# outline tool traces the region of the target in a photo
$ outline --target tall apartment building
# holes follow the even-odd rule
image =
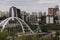
[[[46,22],[46,12],[43,12],[41,18],[41,24],[45,24]]]
[[[53,16],[51,15],[47,15],[46,18],[46,24],[53,24],[54,23],[53,20]]]
[[[10,14],[6,11],[0,11],[0,19],[1,21],[8,17],[8,14]]]
[[[21,14],[22,20],[26,21],[26,11],[22,11]]]
[[[21,15],[22,19],[26,22],[29,22],[30,18],[30,13],[28,13],[25,11],[21,11]]]
[[[18,17],[21,18],[21,12],[20,9],[17,8],[13,6],[10,8],[10,10],[9,10],[9,17],[15,16],[14,17]],[[15,11],[13,12],[13,11]],[[14,13],[14,14],[13,13]],[[13,15],[12,14],[13,14]]]
[[[48,15],[53,15],[54,9],[55,8],[48,8]]]
[[[46,17],[46,23],[49,24],[53,24],[54,23],[53,16],[54,8],[48,8],[48,15]]]
[[[57,4],[54,9],[54,15],[56,15],[56,12],[59,11],[59,8]]]
[[[40,19],[42,15],[42,12],[38,12],[37,15],[38,19]]]
[[[9,13],[7,11],[3,11],[2,13],[2,17],[8,17]]]
[[[13,6],[10,8],[10,10],[9,10],[9,17],[11,17],[14,16],[17,17],[17,11],[16,11],[16,7]],[[14,11],[14,12],[13,12]],[[14,14],[13,13],[14,13]],[[13,15],[12,14],[13,14]]]
[[[39,23],[40,25],[41,22],[42,12],[38,12],[37,15],[37,20]]]
[[[59,7],[57,6],[55,6],[54,11],[54,16],[53,14],[54,19],[54,23],[58,23],[58,14],[57,16],[58,13],[57,12],[59,11]]]
[[[30,23],[36,25],[37,25],[38,21],[37,20],[37,13],[36,12],[32,12],[32,14],[30,16]]]
[[[21,10],[17,8],[17,17],[21,18]]]
[[[57,18],[58,16],[58,20],[57,20],[60,25],[60,10],[56,12]]]
[[[57,13],[59,10],[58,6],[56,6],[55,8],[48,8],[48,14],[49,16],[48,17],[52,17],[52,19],[51,20],[53,21],[53,23],[58,23],[58,15],[57,15],[58,13]],[[53,20],[52,19],[53,19]]]

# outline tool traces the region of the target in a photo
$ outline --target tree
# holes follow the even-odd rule
[[[8,35],[8,32],[5,31],[1,32],[0,30],[0,40],[9,40],[7,39]]]
[[[17,40],[39,40],[39,36],[36,34],[34,35],[23,35],[16,39]]]

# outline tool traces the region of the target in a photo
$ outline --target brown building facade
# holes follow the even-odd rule
[[[54,8],[48,8],[48,15],[53,15],[54,11]]]

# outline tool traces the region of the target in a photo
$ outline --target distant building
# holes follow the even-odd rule
[[[30,20],[30,13],[27,13],[26,16],[26,22],[29,22]]]
[[[32,15],[37,15],[37,12],[32,12]]]
[[[41,17],[41,24],[45,24],[46,22],[46,12],[44,12]]]
[[[20,11],[21,10],[13,6],[11,7],[9,11],[9,17],[15,16],[14,17],[18,17],[21,18],[21,11]],[[14,14],[13,13],[14,13]],[[13,15],[12,15],[13,14]]]
[[[56,8],[48,8],[48,15],[54,16],[53,17],[53,22],[56,24],[58,20],[58,13],[57,13],[59,10],[58,6],[54,7]]]
[[[38,12],[37,15],[37,22],[39,19],[39,24],[41,24],[41,22],[42,12]]]
[[[54,15],[56,15],[56,12],[59,11],[59,8],[57,4],[54,9]]]
[[[21,10],[17,8],[17,17],[21,18]]]
[[[37,15],[38,19],[41,19],[42,13],[43,12],[38,12]]]
[[[57,22],[58,20],[58,13],[57,13],[59,10],[58,4],[56,7],[55,5],[54,12],[54,16],[53,14],[54,19],[54,23],[59,23]]]
[[[48,14],[53,15],[54,9],[55,8],[48,8]]]
[[[8,17],[8,13],[9,14],[7,11],[3,11],[2,13],[2,17]]]
[[[36,12],[32,12],[32,14],[30,16],[30,21],[29,22],[33,25],[37,25],[38,24],[37,17],[37,13]]]
[[[59,23],[60,25],[60,10],[56,12],[57,18],[58,18],[57,23]]]
[[[30,23],[32,24],[36,24],[37,22],[37,16],[31,15],[30,16]]]
[[[53,20],[53,16],[51,15],[47,15],[46,18],[46,24],[53,24],[54,23]]]
[[[9,10],[9,17],[15,16],[14,17],[17,17],[17,11],[16,11],[16,7],[13,6],[10,8],[10,10]],[[14,12],[13,11],[14,11]],[[13,12],[13,13],[12,13]],[[14,13],[14,14],[13,13]],[[12,14],[13,14],[13,15]]]
[[[48,15],[46,17],[46,24],[53,24],[54,22],[54,17],[53,19],[54,12],[54,8],[48,8]]]
[[[6,11],[0,11],[0,19],[1,21],[8,17],[8,14],[10,14]]]
[[[26,23],[26,11],[22,11],[21,13],[22,21],[23,19]]]
[[[28,13],[25,11],[21,11],[21,16],[23,21],[24,19],[25,22],[29,22],[30,20],[30,13]]]

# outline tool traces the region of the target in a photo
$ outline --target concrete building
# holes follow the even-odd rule
[[[30,13],[26,13],[26,22],[29,22],[30,20]]]
[[[21,10],[17,8],[17,17],[21,18]]]
[[[58,13],[56,13],[60,10],[59,9],[57,5],[55,8],[48,8],[48,15],[54,16],[53,17],[53,21],[55,24],[58,23]]]
[[[54,12],[54,16],[53,14],[54,19],[54,23],[58,23],[58,13],[57,13],[59,10],[58,4],[56,7],[55,5]]]
[[[2,17],[8,17],[9,14],[8,11],[3,11],[2,13]]]
[[[33,25],[38,25],[37,14],[36,12],[32,12],[32,14],[30,16],[30,23]]]
[[[57,4],[54,9],[54,15],[56,15],[56,12],[59,11],[59,8]]]
[[[11,16],[17,17],[21,18],[21,13],[20,9],[16,8],[17,7],[12,6],[9,11],[9,17],[13,17]],[[14,9],[14,14],[12,13],[13,11]],[[12,11],[12,9],[13,9],[13,10]],[[12,14],[13,14],[14,15],[12,15]]]
[[[26,21],[26,11],[22,11],[21,14],[22,20]]]
[[[46,17],[46,24],[53,24],[54,22],[54,17],[53,19],[54,12],[54,8],[48,8],[48,15]]]
[[[31,15],[30,16],[30,23],[32,24],[36,24],[37,22],[37,16]]]
[[[17,14],[16,7],[12,6],[9,11],[9,17],[13,17],[11,16],[17,17]],[[14,9],[14,14],[12,13],[13,11]],[[13,15],[12,16],[12,14],[13,14]]]
[[[55,8],[48,8],[48,15],[53,15],[54,9]]]
[[[40,19],[41,19],[42,13],[43,12],[38,12],[37,14],[37,18]]]
[[[42,12],[38,12],[37,15],[37,20],[39,23],[40,25],[41,22]]]
[[[41,18],[41,24],[45,24],[46,22],[46,12],[43,12]]]
[[[56,14],[58,18],[57,22],[60,24],[60,10],[56,12]]]
[[[28,13],[25,11],[21,11],[21,15],[22,19],[26,22],[29,22],[30,20],[30,13]]]
[[[8,17],[8,14],[10,14],[6,11],[0,11],[0,17]]]
[[[51,15],[47,15],[46,18],[46,24],[53,24],[54,23],[53,20],[53,16]]]

